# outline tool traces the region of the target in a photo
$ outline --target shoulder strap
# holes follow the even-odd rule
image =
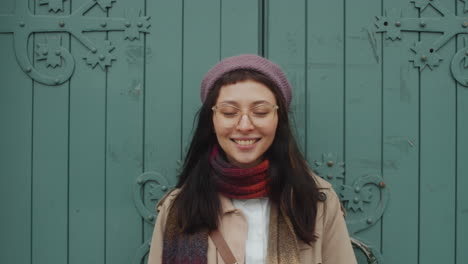
[[[210,236],[223,260],[226,264],[237,264],[237,261],[234,256],[226,242],[221,233],[218,229],[217,229],[210,232]]]

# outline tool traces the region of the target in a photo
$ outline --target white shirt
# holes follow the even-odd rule
[[[249,264],[266,263],[267,248],[268,240],[268,232],[270,209],[270,204],[269,200],[266,196],[265,198],[247,199],[243,200],[239,199],[233,199],[232,201],[234,206],[242,211],[247,218],[248,228],[248,234],[246,244],[246,254],[245,264]]]

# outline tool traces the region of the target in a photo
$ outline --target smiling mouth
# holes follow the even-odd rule
[[[236,139],[232,139],[230,140],[237,144],[244,146],[252,145],[259,141],[261,139],[252,139],[246,140]]]

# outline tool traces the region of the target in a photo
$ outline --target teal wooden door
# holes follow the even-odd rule
[[[413,263],[424,264],[468,262],[468,194],[462,190],[468,186],[468,118],[468,91],[465,80],[465,2],[452,0],[344,1],[221,0],[173,1],[58,0],[22,1],[4,0],[0,5],[0,136],[0,206],[3,210],[0,225],[0,262],[25,264],[102,263],[144,263],[156,214],[153,206],[176,181],[177,170],[189,140],[195,112],[200,105],[198,86],[205,72],[221,58],[242,53],[262,54],[280,64],[294,87],[294,99],[291,111],[300,145],[312,168],[333,184],[347,211],[347,222],[360,263]]]
[[[379,263],[464,263],[468,261],[467,248],[467,195],[463,190],[467,185],[466,154],[467,106],[466,68],[464,60],[467,7],[464,1],[363,1],[267,1],[268,33],[265,40],[268,57],[279,62],[286,69],[295,89],[295,116],[299,135],[308,160],[316,172],[333,183],[348,212],[347,221],[351,235],[366,244]],[[360,263],[365,263],[367,249],[356,251]]]

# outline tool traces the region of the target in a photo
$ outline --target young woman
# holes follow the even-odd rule
[[[168,193],[158,205],[159,214],[153,235],[149,257],[149,264],[166,263],[226,263],[230,251],[237,263],[255,264],[260,263],[294,263],[351,264],[356,263],[339,200],[329,183],[314,175],[309,168],[294,139],[288,117],[288,109],[292,98],[291,88],[283,71],[275,63],[256,55],[239,55],[222,60],[205,75],[201,87],[201,99],[203,104],[198,114],[198,122],[175,190]]]

